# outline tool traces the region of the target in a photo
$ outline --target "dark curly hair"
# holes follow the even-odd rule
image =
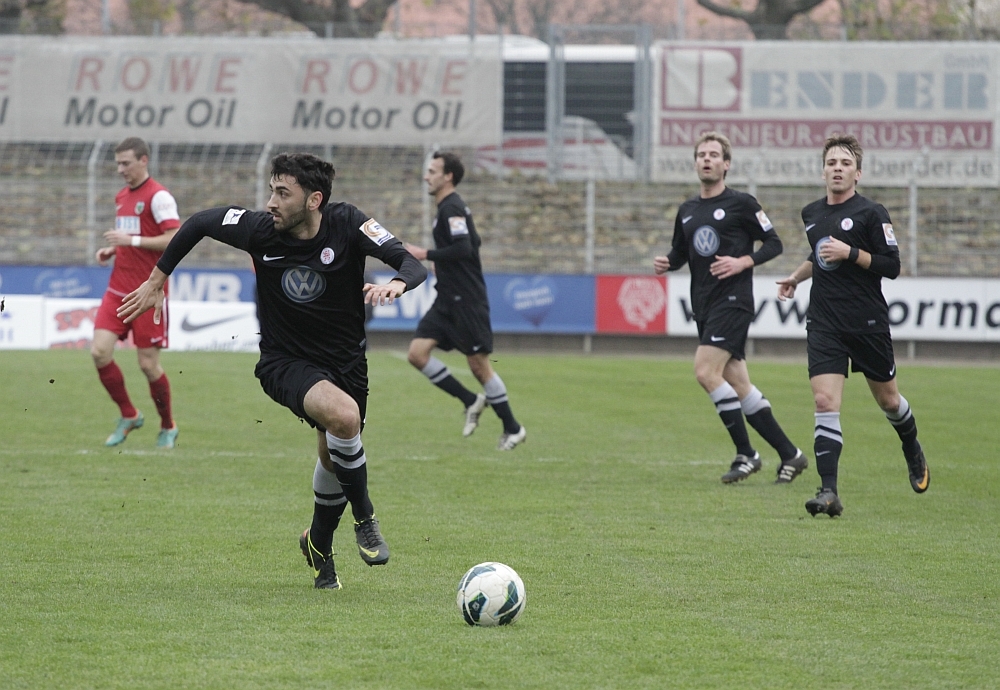
[[[275,156],[271,162],[271,177],[287,176],[294,178],[299,185],[305,190],[307,195],[317,191],[321,192],[322,198],[319,208],[324,208],[330,198],[332,190],[332,183],[335,177],[335,170],[331,164],[311,154],[305,153],[282,153]]]

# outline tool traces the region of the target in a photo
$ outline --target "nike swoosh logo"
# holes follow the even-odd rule
[[[929,484],[929,474],[925,467],[925,472],[924,477],[922,481],[918,483],[918,487],[922,490],[926,490]]]
[[[181,330],[189,332],[194,332],[215,326],[230,321],[237,320],[243,318],[243,315],[231,316],[199,324],[192,324],[188,319],[186,314],[181,325]]]
[[[686,224],[689,220],[690,221],[693,216],[688,216],[683,218],[682,219],[682,224]]]
[[[375,551],[369,550],[364,547],[359,545],[360,551],[366,555],[373,558],[377,556],[379,552],[376,549]]]
[[[805,227],[805,231],[807,232],[814,227],[815,227],[816,224],[814,223],[812,224],[810,224]]]
[[[896,366],[894,364],[893,367],[890,369],[889,374],[890,377],[894,376]]]
[[[816,455],[818,457],[825,454],[828,454],[832,451],[820,451],[822,452],[817,452]]]
[[[263,261],[271,261],[285,258],[285,256],[269,256],[265,253],[262,257]]]
[[[724,341],[726,339],[723,337],[711,336],[709,341],[716,342]]]

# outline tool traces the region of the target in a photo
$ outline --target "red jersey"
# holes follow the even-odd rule
[[[116,212],[115,229],[130,235],[140,235],[146,237],[154,237],[181,226],[175,199],[165,187],[149,177],[135,189],[124,188],[115,196]],[[163,252],[128,246],[118,246],[108,287],[109,291],[125,296],[147,279]],[[168,286],[164,285],[165,293]]]

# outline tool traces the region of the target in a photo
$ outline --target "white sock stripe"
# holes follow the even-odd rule
[[[347,502],[344,494],[340,494],[336,495],[332,498],[325,497],[314,493],[314,502],[317,504],[327,506],[334,506],[343,504]]]
[[[900,405],[895,413],[885,412],[886,416],[892,423],[897,424],[904,422],[912,415],[908,401],[900,394]]]
[[[742,406],[738,400],[731,400],[729,401],[718,402],[715,406],[718,412],[728,411],[735,410],[741,410]]]
[[[816,427],[814,434],[814,438],[824,437],[835,441],[843,445],[843,439],[842,434],[830,431],[820,427]]]
[[[743,411],[745,415],[751,415],[763,410],[771,407],[770,403],[756,387],[752,386],[750,393],[744,399],[740,401]]]
[[[366,463],[366,458],[361,440],[360,433],[349,439],[342,439],[334,436],[328,431],[326,435],[328,449],[330,452],[331,460],[336,464],[347,469],[355,469]]]
[[[493,397],[487,396],[487,400],[491,406],[501,403],[508,402],[508,397],[505,393],[504,395],[495,398]]]
[[[483,385],[484,392],[490,401],[503,402],[507,400],[507,390],[503,381],[495,372],[494,376]]]
[[[433,356],[429,358],[427,365],[421,371],[431,382],[436,384],[448,376],[450,372],[446,364]]]
[[[723,400],[732,399],[738,401],[738,395],[733,387],[729,383],[724,381],[719,387],[709,393],[709,395],[713,403],[718,403]]]
[[[823,413],[814,413],[816,428],[821,426],[841,433],[840,412],[825,412]]]

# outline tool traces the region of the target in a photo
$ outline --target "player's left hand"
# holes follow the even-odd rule
[[[128,234],[117,230],[109,230],[102,235],[107,244],[111,246],[130,246],[131,244],[133,235]]]
[[[394,279],[385,285],[380,285],[371,283],[367,283],[362,287],[365,294],[364,303],[379,306],[392,303],[397,298],[402,295],[406,288],[405,284],[402,281]]]
[[[838,239],[831,237],[820,246],[818,253],[820,258],[827,262],[843,261],[849,258],[851,246]]]
[[[736,275],[753,266],[753,260],[750,256],[734,257],[716,255],[715,260],[710,266],[710,274],[721,280]]]
[[[154,268],[151,276],[136,289],[123,298],[122,304],[117,311],[117,315],[126,323],[130,323],[150,308],[154,308],[153,323],[159,325],[164,301],[164,284],[167,278],[158,268]]]

